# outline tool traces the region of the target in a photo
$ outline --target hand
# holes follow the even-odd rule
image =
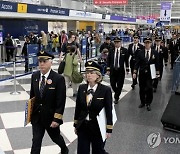
[[[136,79],[137,76],[134,72],[133,77],[133,79]]]
[[[111,133],[106,133],[106,135],[107,139],[111,137]]]
[[[78,129],[74,128],[74,131],[77,136],[77,130]]]
[[[156,74],[156,78],[159,78],[161,76],[158,74]]]
[[[55,128],[59,126],[59,123],[52,121],[52,122],[50,126],[51,128]]]
[[[79,63],[81,63],[82,65],[83,62],[81,58],[79,59]]]

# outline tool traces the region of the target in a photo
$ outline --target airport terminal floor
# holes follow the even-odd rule
[[[164,130],[160,120],[170,97],[171,93],[172,78],[173,70],[170,70],[170,66],[164,67],[164,74],[162,79],[154,96],[151,107],[152,109],[149,113],[145,108],[139,109],[138,106],[140,104],[139,93],[139,88],[137,85],[134,91],[131,88],[131,75],[126,75],[125,82],[119,103],[115,105],[115,108],[117,116],[117,121],[114,127],[112,135],[107,141],[105,148],[109,154],[174,154],[179,153],[179,142],[175,141],[180,138],[179,134],[171,131]],[[1,150],[6,154],[28,154],[30,151],[32,140],[32,128],[30,124],[24,127],[24,114],[25,102],[29,99],[30,83],[31,73],[17,78],[17,90],[22,94],[18,95],[12,95],[9,93],[14,91],[13,86],[13,79],[0,82],[0,154],[4,154]],[[73,123],[75,100],[72,93],[72,89],[71,87],[67,89],[67,94],[66,105],[64,115],[64,124],[60,126],[61,132],[65,139],[67,145],[68,145],[70,154],[76,154],[77,148],[77,137],[74,132]],[[41,154],[58,154],[60,151],[59,147],[53,143],[46,133],[43,140]],[[1,79],[9,77],[13,75],[13,68],[11,64],[10,66],[0,68],[0,77]],[[24,73],[24,68],[23,64],[17,64],[16,73],[20,74]],[[52,68],[57,72],[58,64],[58,58],[55,57]],[[109,77],[105,76],[102,83],[106,85],[110,85]]]

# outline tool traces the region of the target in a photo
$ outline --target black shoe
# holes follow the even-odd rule
[[[150,105],[147,105],[147,111],[151,111],[151,109]]]
[[[69,154],[69,149],[67,147],[66,149],[61,151],[61,154]]]
[[[135,85],[132,84],[131,86],[133,90],[135,89]]]
[[[153,88],[153,92],[156,93],[156,88]]]
[[[141,104],[137,107],[142,108],[146,105],[142,104]]]
[[[118,104],[119,102],[118,101],[120,100],[115,99],[114,102],[114,104]]]

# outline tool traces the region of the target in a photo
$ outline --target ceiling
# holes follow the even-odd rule
[[[128,4],[124,6],[117,5],[115,6],[94,6],[93,4],[93,0],[73,0],[75,1],[79,1],[84,3],[88,6],[92,5],[91,6],[93,11],[97,11],[96,10],[101,12],[103,11],[107,13],[115,13],[130,16],[134,17],[139,16],[156,16],[156,17],[160,15],[160,12],[161,2],[163,2],[163,0],[132,0],[128,0]],[[180,0],[164,0],[164,1],[172,2],[172,12],[171,16],[174,18],[180,18]]]

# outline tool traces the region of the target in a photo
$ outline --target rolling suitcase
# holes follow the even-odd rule
[[[175,131],[180,133],[180,96],[178,95],[173,94],[173,96],[172,94],[168,103],[161,119],[161,121],[163,125],[164,129],[169,129],[167,130]]]

